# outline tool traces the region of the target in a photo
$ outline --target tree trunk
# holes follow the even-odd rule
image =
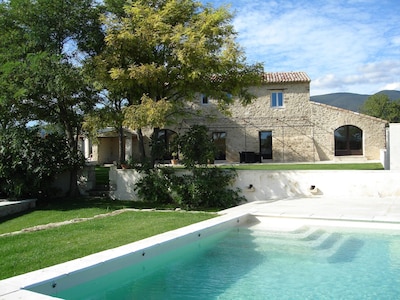
[[[119,141],[119,148],[118,165],[119,165],[123,162],[124,162],[126,158],[124,157],[126,156],[125,149],[125,144],[124,131],[122,126],[121,125],[118,129]]]
[[[70,170],[70,182],[68,194],[69,197],[77,197],[81,196],[78,186],[78,171],[75,167],[74,169]]]
[[[139,149],[140,158],[141,162],[145,162],[145,158],[146,158],[145,152],[144,137],[141,129],[140,128],[137,130]]]
[[[152,140],[152,148],[150,154],[151,152],[151,165],[154,167],[156,159],[156,154],[158,157],[159,153],[157,153],[159,150],[158,142],[159,144],[158,137],[160,129],[159,128],[155,128],[153,129]],[[157,149],[155,152],[154,149],[155,142],[157,145]]]
[[[74,133],[74,127],[69,124],[65,121],[65,128],[68,144],[69,150],[72,156],[74,157],[78,157],[78,149],[79,129],[75,130],[78,132]],[[70,178],[68,196],[71,197],[77,197],[81,196],[78,186],[78,175],[79,167],[75,165],[71,167],[70,172]]]

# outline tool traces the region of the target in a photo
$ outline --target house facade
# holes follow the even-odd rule
[[[380,151],[386,147],[386,131],[387,121],[335,107],[310,101],[310,79],[306,73],[301,72],[264,73],[262,85],[252,88],[252,93],[257,97],[250,105],[244,106],[237,101],[230,107],[231,116],[226,116],[218,112],[215,101],[210,100],[204,101],[204,96],[200,96],[198,102],[195,106],[208,114],[216,114],[214,119],[201,118],[185,120],[184,125],[177,129],[178,132],[193,124],[204,124],[210,129],[210,133],[219,149],[219,158],[231,162],[308,162],[340,160],[350,156],[359,158],[363,160],[380,160]]]
[[[386,133],[387,121],[335,107],[310,101],[310,79],[305,72],[277,72],[264,74],[262,84],[250,89],[256,98],[251,104],[244,106],[237,101],[230,107],[230,116],[218,112],[216,101],[209,99],[204,95],[199,95],[198,100],[191,104],[192,108],[203,112],[204,117],[189,118],[184,120],[174,127],[164,129],[160,131],[167,146],[175,133],[182,133],[194,124],[207,126],[218,150],[216,160],[228,162],[309,162],[341,160],[346,157],[355,157],[365,160],[380,160],[380,150],[386,148]],[[129,154],[135,155],[135,141],[133,137]]]

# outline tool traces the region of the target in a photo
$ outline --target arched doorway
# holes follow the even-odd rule
[[[335,141],[335,156],[359,155],[363,155],[363,133],[361,129],[355,126],[351,125],[346,125],[340,127],[336,129],[334,133]]]

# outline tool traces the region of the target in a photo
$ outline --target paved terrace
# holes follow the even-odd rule
[[[251,202],[241,206],[228,209],[221,212],[222,214],[242,211],[247,211],[252,214],[261,216],[272,217],[304,218],[313,219],[323,219],[349,221],[380,222],[395,223],[400,223],[400,197],[394,197],[376,198],[370,197],[334,198],[330,198],[314,196],[309,198],[301,198],[285,199],[270,201],[259,201]]]

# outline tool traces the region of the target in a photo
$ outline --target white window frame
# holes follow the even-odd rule
[[[200,100],[202,105],[208,105],[209,103],[209,97],[205,94],[201,94],[200,96]]]
[[[271,103],[271,107],[274,108],[283,108],[284,106],[284,95],[283,91],[274,91],[272,92],[271,93],[271,98],[270,96]],[[280,98],[279,96],[280,94]]]

